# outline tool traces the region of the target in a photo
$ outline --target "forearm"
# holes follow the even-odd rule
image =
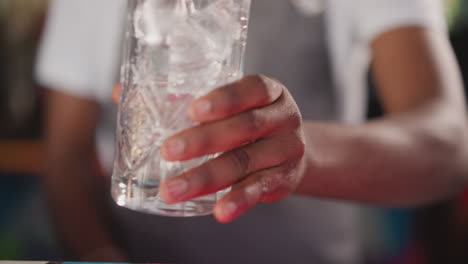
[[[96,173],[89,160],[81,160],[75,156],[73,159],[67,159],[62,156],[60,160],[52,163],[46,173],[46,178],[45,185],[48,198],[49,206],[53,215],[53,219],[60,235],[66,246],[76,257],[82,260],[92,254],[97,250],[113,245],[113,243],[108,226],[105,221],[106,211],[104,199],[104,195],[99,195],[102,191],[102,184],[97,181]],[[90,259],[90,261],[107,261],[104,259]]]
[[[96,261],[120,262],[125,260],[117,254],[106,248],[113,245],[106,216],[107,211],[102,190],[102,182],[99,182],[95,140],[96,127],[100,116],[100,105],[95,101],[78,97],[59,91],[62,89],[53,89],[48,92],[45,125],[45,147],[46,151],[45,184],[50,210],[52,214],[54,223],[66,247],[81,260]]]
[[[466,119],[455,118],[462,115],[451,111],[461,111],[438,103],[429,103],[419,109],[399,115],[359,125],[347,125],[316,123],[305,123],[306,145],[306,173],[298,189],[299,193],[315,196],[350,200],[394,206],[407,206],[425,203],[452,195],[464,186],[464,181],[468,175],[468,159],[466,151],[467,138]]]

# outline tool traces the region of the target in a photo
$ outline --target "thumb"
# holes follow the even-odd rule
[[[121,90],[121,85],[122,84],[118,83],[113,87],[112,94],[112,98],[114,102],[114,103],[119,104],[120,100]]]

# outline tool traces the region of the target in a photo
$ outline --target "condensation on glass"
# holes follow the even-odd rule
[[[135,210],[169,216],[194,216],[210,214],[216,202],[227,190],[175,205],[168,205],[159,197],[159,186],[162,181],[202,164],[215,156],[207,156],[183,162],[169,162],[160,157],[160,145],[163,140],[173,134],[195,125],[188,116],[188,107],[192,100],[222,85],[237,80],[243,76],[242,61],[246,43],[250,4],[250,0],[128,0],[127,19],[121,75],[122,93],[118,116],[116,136],[116,152],[112,180],[112,195],[117,204]]]

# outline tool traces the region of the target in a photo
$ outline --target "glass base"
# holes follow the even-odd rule
[[[153,214],[164,216],[179,217],[186,217],[203,216],[212,214],[216,201],[228,191],[226,190],[213,194],[205,196],[189,201],[176,204],[166,204],[159,195],[159,188],[140,188],[135,184],[130,184],[128,185],[121,181],[112,181],[112,196],[115,202],[120,206],[128,208],[136,211]]]
[[[122,197],[113,198],[119,206],[125,207],[132,210],[139,211],[145,213],[154,214],[163,216],[178,217],[186,217],[203,216],[207,215],[212,214],[214,208],[214,204],[210,202],[190,201],[185,202],[176,204],[169,204],[165,203],[162,199],[158,197],[145,199],[131,198],[122,203]]]

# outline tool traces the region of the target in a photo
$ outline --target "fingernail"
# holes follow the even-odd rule
[[[180,155],[184,152],[185,148],[185,143],[183,140],[177,139],[173,139],[168,141],[165,143],[165,148],[164,148],[166,156],[172,157],[176,157]]]
[[[212,109],[212,105],[210,101],[206,100],[199,100],[201,101],[196,101],[193,106],[193,111],[196,117],[201,117],[210,113]]]
[[[169,181],[166,185],[167,189],[167,193],[169,197],[173,200],[177,200],[183,198],[184,194],[186,193],[188,189],[188,185],[187,181],[180,179],[176,179]]]

